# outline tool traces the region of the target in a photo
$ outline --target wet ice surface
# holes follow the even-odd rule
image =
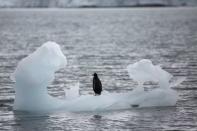
[[[28,10],[0,10],[0,101],[1,105],[0,112],[0,130],[60,130],[67,129],[72,130],[76,129],[81,130],[119,129],[148,130],[171,130],[175,129],[184,130],[195,130],[197,127],[197,55],[196,51],[197,49],[197,8],[162,8],[149,9],[151,8],[141,9],[136,8],[134,9],[89,9],[81,10],[77,9],[63,10],[45,10],[37,11],[40,9]],[[56,78],[52,84],[48,87],[48,92],[52,95],[60,98],[64,98],[64,87],[68,88],[79,80],[80,82],[80,94],[84,94],[93,93],[91,86],[92,74],[95,70],[98,73],[105,89],[110,92],[126,92],[131,90],[136,87],[136,83],[130,79],[126,70],[127,65],[138,61],[144,58],[152,60],[154,64],[161,64],[162,67],[176,77],[184,76],[188,78],[180,86],[174,87],[178,92],[180,97],[176,106],[172,107],[148,108],[102,112],[81,112],[75,113],[59,112],[44,114],[33,114],[21,112],[13,112],[13,104],[14,96],[13,83],[9,77],[16,67],[19,61],[33,51],[43,43],[49,40],[55,41],[61,45],[63,53],[67,56],[68,62],[68,67],[56,73]],[[151,85],[147,83],[147,88]]]
[[[18,111],[45,112],[51,112],[59,110],[66,111],[96,111],[128,109],[135,107],[171,106],[175,106],[177,102],[178,96],[176,91],[170,88],[170,84],[172,84],[168,82],[174,77],[169,73],[164,70],[158,65],[153,65],[151,61],[147,59],[143,59],[138,62],[129,65],[127,68],[130,78],[137,82],[138,86],[131,91],[124,93],[112,93],[104,90],[100,96],[96,96],[91,94],[79,95],[79,86],[80,82],[77,82],[75,86],[71,86],[70,89],[65,89],[65,99],[59,99],[48,94],[47,86],[53,82],[55,72],[63,68],[66,68],[67,62],[66,56],[63,54],[60,47],[57,43],[49,41],[45,43],[19,62],[11,78],[15,82],[14,87],[15,94],[14,105],[13,109]],[[154,82],[156,87],[152,87],[148,89],[143,87],[144,82]]]

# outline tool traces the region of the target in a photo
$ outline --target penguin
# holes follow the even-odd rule
[[[93,76],[94,76],[93,79],[93,90],[96,96],[97,95],[101,95],[102,89],[102,84],[99,78],[98,77],[97,73],[94,73]]]

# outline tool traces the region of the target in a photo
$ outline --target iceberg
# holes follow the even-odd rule
[[[138,87],[134,88],[133,90],[126,93],[112,93],[105,91],[99,96],[87,95],[79,95],[79,83],[69,89],[64,90],[66,95],[65,99],[59,99],[48,94],[47,90],[47,86],[53,81],[55,72],[60,69],[65,67],[67,64],[67,60],[57,43],[49,41],[45,43],[34,52],[23,59],[19,63],[14,73],[15,85],[14,87],[15,91],[14,110],[28,111],[37,112],[43,111],[45,112],[61,110],[62,111],[96,111],[111,110],[128,109],[138,107],[167,106],[175,106],[178,99],[178,94],[171,88],[169,80],[174,76],[164,70],[158,65],[153,65],[151,61],[146,59],[141,60],[133,64],[130,64],[127,68],[130,78],[138,82]],[[148,91],[144,90],[143,84],[149,81],[158,82],[159,87],[149,90]],[[182,83],[179,80],[178,84]]]
[[[28,110],[32,111],[41,110],[48,110],[55,109],[62,105],[63,101],[60,100],[51,96],[47,93],[47,89],[46,87],[51,83],[54,78],[54,72],[61,68],[63,68],[67,63],[66,57],[62,53],[59,45],[53,42],[48,42],[44,44],[34,52],[25,58],[20,61],[14,73],[14,78],[16,82],[14,87],[16,94],[15,96],[14,107],[15,110]]]

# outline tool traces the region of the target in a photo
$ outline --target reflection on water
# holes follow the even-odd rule
[[[45,115],[37,114],[33,114],[26,112],[16,112],[15,110],[14,114],[14,118],[17,126],[18,124],[18,127],[16,127],[16,130],[25,130],[23,131],[31,130],[35,130],[37,129],[42,130],[46,130],[48,126],[46,121],[49,119],[49,116]]]
[[[118,130],[126,129],[139,130],[193,130],[197,129],[197,105],[196,101],[197,91],[196,85],[197,85],[197,25],[196,8],[135,8],[133,9],[71,9],[67,10],[59,9],[51,10],[31,9],[27,11],[26,9],[20,10],[14,9],[4,10],[0,9],[0,107],[0,130],[22,130],[27,131],[35,130],[39,131],[48,130]],[[125,69],[127,65],[135,62],[141,59],[147,58],[152,60],[154,64],[160,64],[166,70],[171,73],[176,77],[184,76],[186,79],[181,86],[175,87],[180,97],[176,107],[147,108],[106,112],[56,112],[45,114],[41,113],[37,114],[33,114],[25,112],[13,112],[13,108],[14,92],[13,88],[14,82],[9,78],[15,69],[18,62],[42,44],[49,40],[55,41],[61,45],[64,54],[68,57],[68,64],[67,68],[61,70],[56,73],[56,77],[53,83],[48,87],[48,91],[51,95],[64,98],[64,89],[69,87],[78,81],[80,82],[80,94],[85,94],[92,93],[92,73],[97,71],[103,84],[103,88],[110,92],[126,92],[136,87],[136,83],[129,79],[127,72]]]

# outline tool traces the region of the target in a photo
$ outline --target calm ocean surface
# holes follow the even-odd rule
[[[34,130],[38,131],[53,130],[114,130],[154,131],[167,130],[197,131],[197,8],[125,8],[117,9],[113,9],[0,9],[0,130],[6,130],[29,131]],[[14,83],[10,78],[20,60],[32,52],[46,41],[54,41],[61,45],[63,53],[67,56],[68,64],[66,68],[57,71],[55,81],[48,86],[48,93],[56,97],[64,98],[64,88],[68,88],[79,81],[80,83],[80,95],[92,93],[92,76],[93,72],[97,72],[103,84],[103,88],[110,92],[126,92],[131,90],[136,87],[136,83],[130,79],[126,70],[126,66],[144,58],[152,60],[154,64],[159,64],[176,78],[181,77],[186,77],[186,80],[180,85],[174,88],[178,93],[180,97],[175,107],[159,107],[100,112],[56,112],[44,114],[35,114],[24,112],[19,112],[13,111],[14,93]]]

